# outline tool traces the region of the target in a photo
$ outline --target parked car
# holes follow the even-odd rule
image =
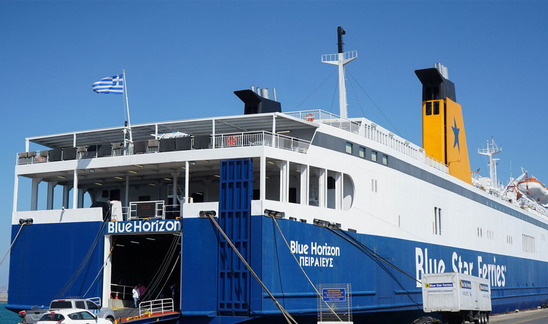
[[[97,317],[88,311],[79,309],[62,309],[60,310],[47,311],[36,324],[77,324],[112,324],[109,320]]]
[[[115,319],[114,312],[109,308],[99,306],[100,304],[100,298],[96,297],[97,298],[78,298],[56,299],[51,301],[49,308],[49,310],[72,309],[78,309],[87,310],[95,316],[110,321],[109,323],[114,323]],[[47,310],[39,308],[35,306],[31,310],[19,312],[19,316],[23,318],[23,323],[28,324],[33,324],[37,322]]]

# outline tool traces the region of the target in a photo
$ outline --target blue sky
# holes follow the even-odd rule
[[[358,50],[359,58],[348,65],[349,78],[348,93],[350,118],[364,116],[421,146],[421,86],[413,70],[431,67],[437,61],[449,67],[449,77],[456,85],[457,101],[462,104],[472,171],[480,167],[483,175],[489,174],[486,160],[474,152],[493,136],[504,148],[499,165],[499,178],[507,181],[510,175],[519,176],[521,165],[544,182],[548,181],[546,136],[548,72],[547,62],[548,31],[545,20],[548,15],[548,2],[538,1],[122,1],[0,1],[0,105],[3,141],[0,167],[0,255],[4,254],[10,243],[15,155],[25,149],[25,137],[122,125],[124,120],[122,96],[93,94],[90,84],[103,77],[117,74],[126,69],[132,124],[243,113],[243,105],[233,92],[254,85],[267,88],[275,87],[284,110],[322,109],[338,113],[337,100],[334,96],[337,82],[335,67],[319,63],[321,54],[336,53],[336,27],[342,25],[346,31],[345,50]],[[0,286],[7,285],[8,262],[0,265]],[[20,197],[19,210],[27,210],[30,204],[26,196]]]

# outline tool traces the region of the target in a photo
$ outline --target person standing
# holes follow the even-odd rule
[[[140,284],[138,286],[139,298],[140,298],[139,302],[142,302],[144,299],[145,294],[146,290],[146,287],[144,285]]]
[[[139,288],[137,285],[133,288],[132,292],[132,296],[134,301],[134,308],[137,308],[137,303],[140,296],[139,293]]]

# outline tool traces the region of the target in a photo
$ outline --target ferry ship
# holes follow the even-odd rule
[[[167,315],[154,318],[149,322],[198,323],[237,323],[256,320],[315,322],[321,316],[335,315],[336,320],[378,319],[399,323],[422,314],[421,277],[425,273],[459,272],[490,279],[493,313],[538,306],[548,301],[548,220],[545,206],[519,192],[519,179],[502,188],[495,178],[482,178],[471,174],[461,105],[457,103],[455,87],[443,65],[414,71],[422,85],[422,105],[417,104],[417,113],[422,113],[423,146],[416,145],[367,119],[347,117],[344,66],[358,57],[356,51],[343,52],[342,29],[338,28],[339,53],[322,56],[322,62],[337,65],[339,72],[340,115],[320,110],[282,112],[281,103],[264,88],[234,91],[244,104],[243,115],[169,121],[31,137],[26,139],[26,151],[17,154],[13,206],[8,309],[16,311],[47,304],[54,298],[99,296],[104,306],[131,301],[131,289],[140,283],[147,288],[142,300],[169,302],[172,306]],[[28,212],[16,209],[21,198],[31,201]],[[482,152],[492,158],[498,152],[492,145]],[[23,184],[27,186],[31,197],[19,197]],[[140,324],[148,319],[136,316]],[[345,305],[333,310],[337,303]]]

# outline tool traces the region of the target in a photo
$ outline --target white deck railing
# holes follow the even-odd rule
[[[310,141],[265,131],[259,132],[246,132],[215,135],[210,137],[206,143],[202,143],[195,145],[194,137],[191,138],[188,146],[182,149],[171,149],[168,151],[179,151],[197,149],[218,149],[255,146],[269,146],[281,149],[294,151],[302,153],[306,153],[310,145]],[[75,160],[104,157],[119,156],[124,154],[124,149],[110,144],[104,144],[105,148],[102,148],[103,145],[92,145],[93,150],[86,149],[86,147],[33,151],[18,153],[17,165],[44,163],[59,161]],[[162,144],[161,140],[140,141],[145,143],[138,154],[135,146],[130,144],[125,153],[128,155],[157,153],[162,152],[160,148]]]
[[[364,119],[358,121],[340,118],[338,115],[317,109],[319,110],[311,110],[286,113],[288,115],[311,122],[318,121],[325,124],[357,134],[391,148],[424,163],[429,166],[448,174],[448,167],[444,164],[426,155],[423,149],[377,125]]]
[[[140,302],[139,307],[139,316],[149,315],[152,316],[156,314],[168,313],[169,312],[174,312],[174,302],[172,298],[168,298],[164,299],[160,299]]]

